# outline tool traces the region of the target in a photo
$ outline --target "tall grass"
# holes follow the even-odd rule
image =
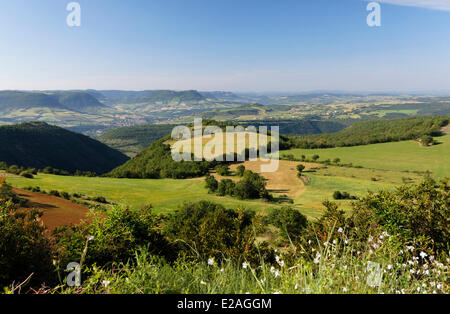
[[[410,247],[401,248],[395,245],[396,241],[387,234],[383,234],[379,238],[371,240],[363,252],[355,252],[351,243],[326,240],[316,251],[312,246],[303,250],[315,250],[314,259],[304,258],[302,252],[294,254],[279,254],[276,265],[268,265],[261,261],[260,265],[240,264],[227,260],[219,264],[212,259],[205,261],[193,261],[179,260],[172,265],[149,255],[145,249],[137,253],[134,261],[107,269],[92,268],[93,275],[86,279],[82,287],[66,289],[63,293],[154,294],[178,293],[183,294],[440,294],[449,292],[448,277],[449,260],[447,255],[438,261],[437,257],[429,256]],[[371,269],[371,264],[377,266]],[[379,266],[379,272],[375,268]]]

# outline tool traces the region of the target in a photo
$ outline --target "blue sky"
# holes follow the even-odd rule
[[[382,0],[382,27],[371,28],[366,25],[366,0],[174,0],[80,0],[82,25],[78,29],[66,26],[66,6],[70,0],[0,0],[0,89],[180,89],[251,91],[300,91],[323,90],[376,91],[450,91],[450,0]]]

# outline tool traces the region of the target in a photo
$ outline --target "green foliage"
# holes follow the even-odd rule
[[[39,286],[43,283],[50,285],[55,284],[55,275],[52,263],[52,255],[50,241],[44,234],[44,228],[34,219],[42,215],[34,210],[26,213],[16,211],[15,204],[0,199],[0,287],[5,287],[10,285],[14,282],[17,284],[23,281],[33,274],[30,281],[31,285]]]
[[[298,211],[290,207],[283,207],[280,209],[272,209],[268,215],[264,219],[265,224],[271,224],[276,227],[280,229],[280,235],[286,239],[290,238],[291,239],[301,236],[302,231],[307,225],[307,218]]]
[[[98,137],[100,141],[120,151],[129,156],[134,156],[151,145],[154,142],[170,134],[175,125],[168,124],[157,124],[153,125],[143,125],[119,128],[108,131]]]
[[[222,179],[218,185],[216,190],[214,190],[215,186],[215,182],[211,178],[207,177],[207,187],[208,187],[210,192],[215,192],[217,189],[217,194],[220,196],[234,196],[242,200],[251,199],[257,199],[262,198],[268,200],[272,200],[272,196],[268,192],[266,189],[266,183],[264,178],[258,174],[253,172],[249,170],[245,170],[242,179],[236,183],[229,179]],[[210,186],[208,183],[210,181]]]
[[[241,199],[249,199],[268,198],[269,195],[266,189],[266,183],[264,178],[258,174],[253,172],[249,170],[245,170],[243,177],[236,185],[234,195]]]
[[[444,252],[449,250],[450,246],[450,232],[449,228],[450,214],[450,202],[448,180],[443,181],[438,184],[431,179],[427,179],[417,185],[405,185],[400,187],[394,192],[390,192],[384,191],[376,193],[370,193],[355,203],[353,214],[351,220],[355,227],[364,232],[370,232],[379,227],[390,234],[395,234],[405,243],[420,243],[425,247],[435,252]]]
[[[231,173],[228,165],[219,165],[215,167],[215,171],[221,176],[229,176]]]
[[[209,202],[203,201],[196,203],[186,203],[178,210],[169,216],[165,226],[165,232],[172,241],[177,241],[181,250],[189,257],[199,257],[203,259],[214,258],[218,261],[224,258],[232,258],[237,260],[241,260],[247,258],[255,258],[256,248],[254,244],[255,236],[255,232],[252,222],[255,217],[254,212],[226,209],[223,206]]]
[[[105,173],[127,161],[127,157],[121,153],[93,139],[81,134],[74,133],[59,127],[49,125],[42,122],[30,122],[14,125],[0,126],[0,160],[7,163],[25,167],[42,168],[47,167],[60,169],[69,173],[77,170],[101,173]]]
[[[87,244],[87,252],[84,258],[84,265],[89,266],[95,264],[100,266],[110,264],[114,262],[118,263],[122,262],[126,263],[134,254],[139,247],[148,246],[151,253],[156,256],[162,256],[171,260],[176,254],[176,253],[161,233],[160,224],[160,218],[152,213],[149,208],[134,211],[132,210],[116,207],[103,214],[94,214],[91,222],[69,227],[61,227],[56,230],[53,235],[56,243],[56,255],[59,262],[63,267],[70,262],[81,261],[84,250]]]
[[[430,117],[416,117],[386,120],[384,119],[361,121],[337,133],[327,134],[296,136],[288,136],[288,140],[290,148],[325,148],[354,146],[390,142],[415,139],[425,135],[432,136],[438,136],[442,135],[441,128],[449,124],[450,116],[432,116]]]
[[[4,182],[3,182],[1,186],[0,187],[0,200],[3,201],[10,202],[17,205],[21,206],[27,203],[27,200],[22,198],[15,193],[13,192],[12,188],[13,187],[8,184]]]
[[[237,176],[242,177],[244,174],[246,169],[244,165],[240,165],[236,168],[236,172]]]
[[[203,161],[199,162],[191,161],[184,161],[178,162],[174,161],[171,155],[171,150],[170,145],[164,144],[165,139],[162,139],[155,142],[147,149],[138,154],[137,156],[123,165],[111,171],[107,176],[119,178],[131,178],[154,179],[164,178],[183,179],[203,176],[209,172],[209,169],[217,164],[215,161],[211,162]]]
[[[350,195],[348,192],[335,191],[333,194],[333,198],[336,200],[355,200],[358,198],[355,196]]]
[[[434,138],[428,135],[425,135],[420,138],[421,145],[422,144],[424,146],[431,146],[435,144],[435,140],[433,139]]]
[[[235,188],[236,186],[234,182],[230,179],[222,179],[218,185],[218,187],[217,192],[219,196],[224,196],[228,195],[233,196],[235,192]]]
[[[208,174],[205,179],[206,184],[206,188],[211,192],[213,193],[217,191],[219,184],[217,180],[212,176]]]

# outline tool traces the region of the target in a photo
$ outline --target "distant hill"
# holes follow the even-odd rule
[[[153,125],[143,125],[119,128],[108,131],[98,137],[99,140],[111,147],[120,151],[130,157],[134,157],[138,153],[146,148],[155,141],[164,137],[171,133],[171,132],[175,125],[165,124],[157,124]]]
[[[92,94],[85,92],[59,92],[54,95],[62,106],[70,110],[84,112],[94,108],[103,107],[105,106],[96,99]]]
[[[111,101],[115,103],[130,104],[137,104],[146,103],[150,104],[159,103],[167,104],[173,102],[193,102],[206,100],[206,98],[197,91],[193,90],[182,91],[164,90],[156,90],[152,91],[141,91],[137,92],[127,91],[98,91],[101,93]]]
[[[289,140],[289,146],[293,148],[324,148],[343,147],[382,143],[416,139],[424,135],[435,136],[439,136],[443,135],[441,129],[449,124],[450,116],[427,116],[423,117],[415,117],[396,119],[382,119],[370,120],[358,122],[339,132],[331,134],[303,135],[287,136]]]
[[[58,100],[58,99],[47,94],[39,92],[31,92],[9,91],[0,91],[0,110],[5,111],[21,109],[27,109],[39,107],[58,108],[62,108],[63,106]]]
[[[85,92],[67,92],[63,91],[53,92],[33,92],[11,91],[0,91],[0,111],[25,110],[35,108],[49,108],[66,109],[79,112],[83,112],[90,108],[94,108],[103,107],[104,105],[97,100],[92,94]]]
[[[118,167],[106,175],[118,178],[130,178],[153,179],[165,178],[182,179],[198,177],[205,175],[209,170],[209,169],[217,163],[204,161],[200,162],[190,161],[178,162],[174,161],[171,155],[171,147],[164,142],[170,138],[167,137],[154,142],[146,149],[141,152],[135,157],[124,164]]]
[[[211,99],[221,100],[236,101],[240,101],[244,100],[242,99],[237,95],[231,92],[223,91],[214,91],[210,92],[199,92],[205,97]]]
[[[37,168],[41,169],[50,166],[54,168],[71,172],[75,172],[76,170],[97,172],[95,173],[100,174],[105,173],[129,160],[124,154],[111,148],[104,144],[81,134],[75,133],[59,127],[54,126],[41,122],[30,122],[20,124],[0,127],[0,161],[4,161],[10,165],[15,164],[20,166]]]

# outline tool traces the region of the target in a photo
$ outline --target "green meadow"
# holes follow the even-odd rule
[[[196,180],[152,179],[124,179],[60,176],[44,174],[39,174],[33,179],[28,179],[20,177],[8,178],[7,181],[14,186],[22,188],[39,186],[42,190],[49,191],[53,190],[64,191],[70,193],[81,193],[90,197],[103,196],[109,201],[135,209],[143,207],[151,204],[156,212],[165,212],[175,210],[184,202],[196,202],[200,200],[207,200],[222,204],[226,207],[233,208],[246,208],[260,211],[277,205],[264,202],[260,200],[252,201],[243,201],[229,197],[220,197],[212,194],[208,194],[204,181],[200,179]]]
[[[361,166],[365,168],[370,168],[384,170],[405,171],[415,171],[424,172],[429,171],[437,178],[450,177],[450,135],[435,138],[440,144],[429,147],[425,147],[414,141],[395,142],[351,147],[343,147],[327,149],[294,149],[280,152],[283,154],[293,154],[297,159],[304,155],[309,159],[314,155],[319,155],[321,160],[340,158],[342,163],[346,164],[351,163],[355,166]]]

